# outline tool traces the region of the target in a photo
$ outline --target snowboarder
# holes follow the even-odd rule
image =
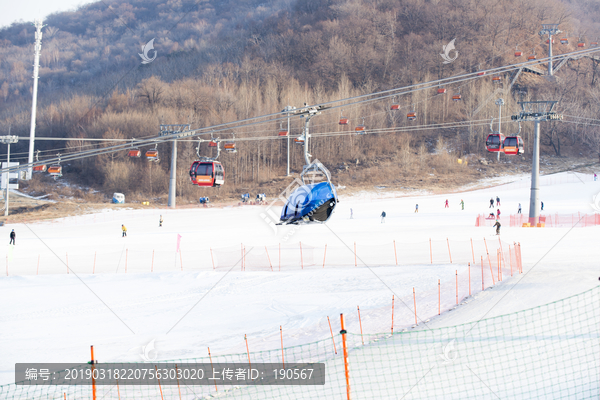
[[[381,223],[384,223],[385,221],[386,214],[384,210],[381,215]]]
[[[12,245],[16,244],[15,242],[16,234],[13,228],[10,234],[10,243],[8,244],[14,244]]]
[[[445,202],[445,208],[449,208],[448,199],[446,199]]]
[[[159,222],[159,227],[162,227],[163,220],[162,215],[160,215]]]
[[[543,212],[544,206],[544,204],[542,200],[541,205],[541,209]]]
[[[497,210],[497,218],[500,218],[501,211],[498,209]]]
[[[499,235],[500,233],[500,229],[501,225],[499,221],[497,219],[496,222],[493,226],[494,227],[496,227],[496,235]]]
[[[350,210],[350,219],[353,219],[353,211],[351,207]]]
[[[500,200],[498,196],[496,198],[496,205],[499,206],[500,206]]]
[[[521,203],[519,203],[518,208],[518,212],[520,215],[521,211]]]
[[[462,210],[464,210],[464,201],[462,198],[460,204],[462,208]]]
[[[490,200],[490,204],[489,208],[493,208],[494,206],[494,200],[492,197]]]
[[[127,235],[127,229],[123,224],[122,226],[122,237],[126,237]]]
[[[419,204],[416,204],[415,211],[413,212],[418,213],[419,206],[417,205]]]

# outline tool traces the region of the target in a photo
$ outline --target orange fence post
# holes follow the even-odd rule
[[[300,249],[301,261],[301,267],[303,270],[303,253],[302,249],[301,242],[299,242]]]
[[[455,270],[456,278],[456,303],[458,306],[458,285],[457,270]]]
[[[176,372],[176,376],[178,388],[179,396],[180,400],[182,400],[181,394],[180,385],[178,377],[178,371],[177,364],[175,364]]]
[[[326,243],[325,246],[324,254],[323,265],[323,269],[325,265],[326,252],[327,246],[327,245]]]
[[[281,339],[282,357],[282,368],[284,368],[285,370],[284,353],[283,341],[282,332],[282,327],[280,324],[280,335]]]
[[[430,258],[431,264],[433,263],[432,260],[432,247],[431,238],[429,238],[430,250]]]
[[[344,318],[343,314],[340,314],[341,324],[341,330],[340,332],[342,336],[344,361],[345,373],[347,393],[347,400],[351,400],[350,382],[349,377],[349,371],[348,354],[346,340],[346,333],[345,327]]]
[[[356,247],[356,242],[354,242],[354,254],[355,262],[355,266],[357,266],[357,262]]]
[[[438,315],[441,315],[441,288],[440,279],[438,279]]]
[[[96,262],[97,252],[95,252],[94,259],[93,270],[93,274],[95,274],[95,268]],[[39,268],[39,256],[38,258],[38,270]]]
[[[393,327],[394,311],[394,300],[395,296],[393,294],[392,303],[392,319],[391,332],[393,335]]]
[[[398,265],[397,256],[396,245],[395,240],[393,241],[394,247],[395,259],[396,265]]]
[[[473,263],[475,265],[476,265],[474,256],[473,243],[472,238],[470,239],[472,251]]]
[[[153,249],[152,257],[151,272],[153,272],[153,268],[154,256],[154,252],[155,252]]]
[[[210,249],[211,259],[213,267],[213,271],[215,269],[214,260],[212,249],[211,247]]]
[[[447,242],[449,254],[450,263],[452,263],[451,253],[449,244],[449,240],[447,237]]]
[[[358,305],[357,307],[359,320],[359,324],[361,333],[361,340],[363,345],[364,345],[364,341],[362,327],[361,319],[360,314],[360,310]]]
[[[161,400],[164,400],[162,389],[160,382],[160,378],[159,378],[157,370],[157,366],[155,364],[155,370],[157,374],[157,376],[158,384],[161,396]]]
[[[211,365],[211,369],[213,369],[212,357],[210,352],[210,348],[208,347],[209,360],[210,360]],[[218,390],[216,380],[215,381],[215,389],[218,393]]]
[[[471,296],[471,286],[470,269],[471,269],[470,266],[470,261],[468,264],[468,282],[469,292],[469,296]]]
[[[93,344],[91,347],[91,365],[92,385],[92,400],[96,400],[96,387],[94,371],[95,370],[94,365],[95,364],[94,353]]]
[[[335,344],[334,336],[333,335],[331,323],[329,317],[327,316],[328,321],[330,329],[333,345],[335,354],[337,354],[337,350]]]
[[[266,246],[265,245],[265,249],[268,259],[271,270],[272,272],[273,270],[273,269],[270,258],[268,251]]]
[[[117,380],[117,384],[118,396],[118,400],[120,400],[120,390],[118,382],[118,378]]]
[[[413,288],[413,297],[414,303],[415,321],[415,325],[418,325],[417,316],[416,300],[416,296],[414,286]]]
[[[247,351],[249,363],[249,367],[251,370],[251,362],[250,358],[249,351],[248,343],[246,334],[245,333],[244,339],[245,339]]]

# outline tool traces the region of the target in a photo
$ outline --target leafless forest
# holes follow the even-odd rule
[[[36,136],[83,138],[140,138],[158,135],[158,124],[190,123],[194,129],[276,112],[289,105],[315,104],[523,61],[530,53],[542,58],[547,53],[546,39],[537,35],[542,23],[559,23],[570,44],[554,44],[554,55],[576,50],[578,40],[590,45],[600,34],[600,3],[580,0],[369,0],[187,1],[100,1],[71,12],[55,14],[46,19],[42,46]],[[599,63],[590,57],[567,62],[556,74],[556,80],[523,72],[509,89],[509,74],[497,85],[488,77],[449,87],[446,94],[439,96],[435,90],[417,92],[410,96],[348,108],[344,112],[354,124],[363,123],[370,129],[462,121],[487,120],[499,112],[493,101],[501,95],[505,101],[504,116],[517,112],[519,100],[560,100],[558,111],[566,115],[596,119],[600,112]],[[427,129],[405,133],[377,133],[361,136],[342,135],[313,139],[311,153],[328,167],[341,185],[386,184],[401,186],[431,177],[477,174],[476,159],[487,157],[484,144],[490,125],[486,123],[463,128]],[[126,152],[75,161],[66,166],[64,178],[110,194],[115,190],[140,197],[162,197],[167,191],[170,145],[159,145],[160,163],[128,158]],[[15,23],[0,31],[0,126],[2,133],[29,137],[34,29],[30,23]],[[273,195],[283,182],[286,165],[286,141],[277,137],[279,124],[234,131],[238,138],[273,136],[270,140],[240,141],[237,155],[221,155],[228,183],[217,192],[224,196],[257,189]],[[542,140],[544,153],[562,157],[600,155],[600,132],[597,126],[563,122],[545,123]],[[189,199],[216,192],[191,186],[187,172],[196,155],[196,142],[180,142],[178,157],[178,195]],[[36,141],[42,159],[89,148],[90,142]],[[313,132],[341,132],[338,112],[324,113],[313,120]],[[138,55],[143,45],[153,37],[157,58],[145,66]],[[443,65],[442,47],[455,37],[458,56],[454,62]],[[26,161],[27,141],[22,141],[11,150],[11,160]],[[299,172],[303,163],[299,145],[292,149],[292,171]],[[502,131],[513,134],[518,128],[515,123],[503,123]],[[524,124],[522,134],[525,140],[532,136],[533,124]],[[406,121],[406,112],[415,109],[418,121]],[[302,133],[297,120],[291,126],[291,135]],[[400,103],[400,111],[389,111],[392,100]],[[472,160],[468,166],[455,162],[460,157]],[[461,102],[451,101],[453,93],[461,93]],[[515,48],[523,51],[524,57],[514,57]],[[210,154],[208,147],[201,147],[202,154]]]

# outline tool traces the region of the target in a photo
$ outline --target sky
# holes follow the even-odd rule
[[[4,27],[21,20],[26,22],[32,21],[37,18],[43,18],[48,15],[55,12],[72,10],[82,5],[94,2],[93,0],[53,0],[49,1],[43,0],[23,0],[17,1],[3,0],[2,2],[0,17],[0,28]]]

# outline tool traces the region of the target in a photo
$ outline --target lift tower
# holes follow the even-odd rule
[[[177,140],[174,139],[172,142],[172,151],[170,173],[169,187],[168,200],[168,208],[176,208],[176,172],[177,150]],[[190,130],[190,124],[172,124],[170,125],[160,125],[160,131],[159,136],[165,136],[177,134],[183,131]]]
[[[558,24],[542,24],[542,28],[539,33],[540,36],[547,34],[548,36],[548,55],[549,59],[548,64],[548,76],[553,76],[552,49],[552,36],[557,35],[563,31],[558,29]]]
[[[526,102],[518,102],[522,109],[520,113],[510,118],[515,121],[535,121],[534,141],[530,197],[529,218],[530,225],[535,227],[539,222],[540,203],[539,198],[539,166],[540,144],[540,122],[545,121],[562,120],[564,116],[551,111],[558,101],[530,101]]]

